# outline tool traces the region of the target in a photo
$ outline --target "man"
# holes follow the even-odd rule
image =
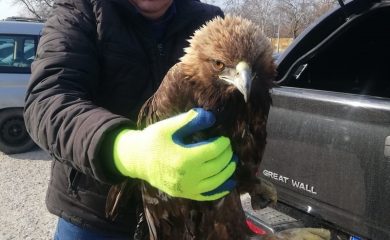
[[[233,186],[228,179],[234,172],[235,165],[229,139],[222,137],[190,146],[181,146],[173,141],[170,136],[182,129],[189,133],[209,127],[214,123],[212,114],[203,110],[192,111],[158,123],[142,131],[135,131],[134,122],[141,105],[156,90],[168,69],[177,62],[187,44],[186,39],[205,22],[222,13],[219,8],[192,0],[58,0],[45,26],[38,48],[36,61],[32,64],[32,75],[26,98],[25,115],[26,126],[33,139],[54,158],[46,202],[48,211],[60,217],[54,239],[127,239],[133,235],[137,223],[136,210],[141,201],[138,191],[134,190],[133,196],[113,222],[105,217],[105,203],[110,186],[123,181],[126,177],[143,179],[158,188],[172,195],[201,201],[217,199],[229,193]],[[199,168],[187,169],[187,162],[198,160],[214,164],[203,164]],[[195,172],[207,173],[200,177],[192,178]],[[179,189],[178,185],[186,186]],[[202,189],[197,192],[193,189]]]
[[[154,124],[141,131],[135,129],[134,121],[141,106],[156,90],[168,69],[175,64],[183,54],[183,48],[187,46],[187,40],[197,28],[214,17],[224,15],[219,8],[193,0],[57,0],[52,15],[46,23],[38,48],[37,57],[32,66],[32,75],[27,93],[24,115],[27,129],[34,140],[54,158],[46,200],[48,210],[59,217],[54,238],[59,240],[88,239],[128,239],[133,236],[137,223],[137,211],[141,202],[139,191],[134,189],[128,203],[120,209],[118,216],[112,221],[105,217],[105,207],[107,195],[112,184],[120,183],[126,178],[141,179],[171,195],[201,201],[215,200],[225,196],[234,186],[234,181],[229,179],[236,167],[229,139],[222,137],[189,145],[185,145],[176,139],[177,135],[185,136],[213,125],[215,116],[200,108]],[[313,240],[330,238],[329,232],[319,229],[291,229],[275,239]],[[197,167],[187,167],[191,161],[203,162]]]

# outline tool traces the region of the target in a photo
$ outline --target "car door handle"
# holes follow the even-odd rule
[[[385,146],[384,153],[385,157],[390,158],[390,136],[387,136],[385,140]]]

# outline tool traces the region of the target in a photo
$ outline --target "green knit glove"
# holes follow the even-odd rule
[[[209,127],[213,125],[215,121],[214,115],[210,112],[200,109],[193,109],[186,113],[155,123],[140,131],[126,129],[119,133],[114,143],[114,161],[117,168],[122,174],[129,177],[142,179],[171,196],[184,198],[201,201],[214,200],[222,197],[228,194],[235,185],[235,181],[230,178],[234,172],[236,167],[236,161],[233,154],[229,139],[225,137],[221,137],[203,142],[188,144],[183,143],[184,138],[196,132]]]

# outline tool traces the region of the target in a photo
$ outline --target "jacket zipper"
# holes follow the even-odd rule
[[[156,43],[156,50],[154,54],[154,63],[156,72],[154,76],[153,87],[153,92],[156,91],[159,86],[161,82],[163,77],[164,77],[163,72],[163,61],[166,54],[165,52],[165,48],[163,43]]]

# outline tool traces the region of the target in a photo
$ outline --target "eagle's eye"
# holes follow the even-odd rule
[[[225,64],[222,62],[218,60],[214,60],[212,61],[212,65],[214,69],[214,70],[221,71],[225,68]]]

